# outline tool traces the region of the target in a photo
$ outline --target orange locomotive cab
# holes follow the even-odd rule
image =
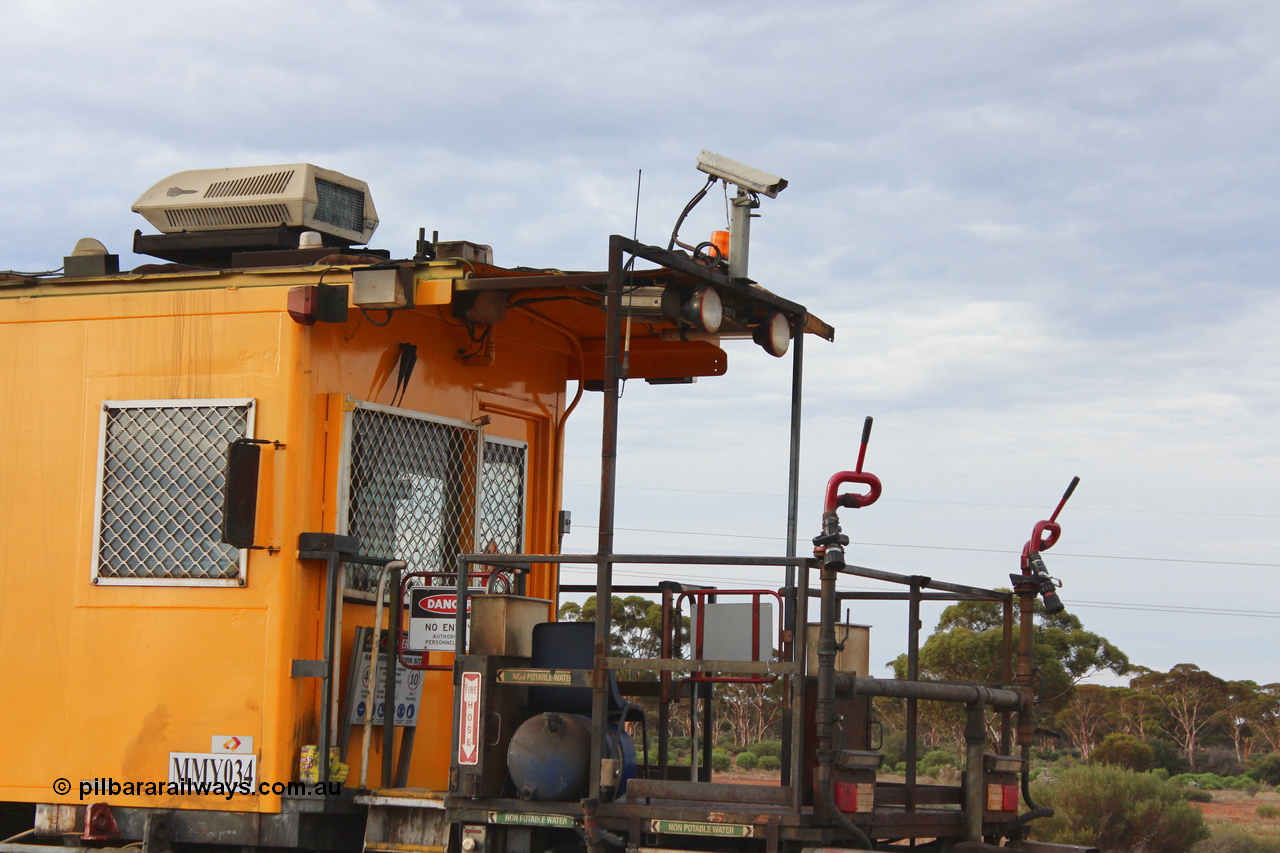
[[[300,164],[175,174],[134,206],[165,233],[135,236],[135,249],[159,260],[125,273],[97,241],[83,241],[60,274],[0,277],[0,354],[9,401],[0,414],[4,554],[0,577],[0,648],[9,700],[0,704],[9,745],[0,768],[0,801],[47,842],[61,835],[120,845],[163,830],[175,840],[255,847],[352,848],[360,845],[365,819],[353,791],[399,785],[435,792],[447,789],[454,696],[451,652],[439,644],[424,652],[420,670],[399,665],[394,699],[367,692],[375,618],[388,561],[402,560],[423,586],[448,586],[463,554],[557,554],[564,427],[579,397],[605,379],[605,273],[501,268],[486,245],[421,240],[413,259],[356,247],[377,225],[366,186],[338,173]],[[625,307],[636,319],[629,337],[628,376],[660,382],[718,375],[726,370],[723,337],[757,337],[762,326],[831,337],[831,328],[743,278],[728,278],[711,258],[654,250],[657,266],[630,271]],[[503,577],[542,619],[555,619],[556,564],[538,562]],[[253,448],[244,464],[227,466],[231,446]]]

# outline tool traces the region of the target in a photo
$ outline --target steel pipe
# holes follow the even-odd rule
[[[835,676],[835,695],[847,698],[856,695],[882,696],[894,698],[930,700],[968,704],[982,704],[997,708],[1016,710],[1021,707],[1022,697],[1017,691],[975,685],[951,684],[865,677],[859,677],[850,672],[837,672]]]

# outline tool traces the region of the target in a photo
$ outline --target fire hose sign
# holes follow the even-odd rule
[[[463,672],[462,676],[461,695],[461,713],[459,721],[459,744],[458,763],[464,765],[478,765],[479,726],[482,673],[478,672]]]

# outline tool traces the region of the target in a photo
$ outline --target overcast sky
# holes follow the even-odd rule
[[[792,186],[762,207],[753,229],[752,276],[837,326],[837,342],[807,341],[802,537],[818,533],[820,491],[830,473],[853,465],[862,417],[877,417],[866,468],[884,479],[884,500],[845,519],[856,563],[984,586],[1006,585],[1022,544],[1076,474],[1083,482],[1062,516],[1062,542],[1045,556],[1070,609],[1142,665],[1159,669],[1190,661],[1226,678],[1280,681],[1273,652],[1280,637],[1280,440],[1280,296],[1276,232],[1280,222],[1280,6],[1267,2],[838,2],[781,4],[773,2],[193,2],[157,4],[1,0],[0,269],[56,269],[79,237],[96,236],[132,267],[133,201],[155,182],[181,169],[310,162],[367,180],[383,223],[372,243],[407,257],[418,227],[493,245],[498,264],[603,269],[608,234],[632,231],[640,169],[639,239],[663,244],[680,209],[702,182],[693,158],[704,147],[786,177]],[[729,345],[729,375],[685,388],[627,385],[623,406],[619,551],[781,554],[784,547],[788,370],[748,342]],[[598,396],[573,415],[565,497],[577,527],[565,550],[593,551],[600,422]],[[850,618],[874,624],[873,671],[905,648],[905,610],[861,607]],[[724,197],[712,194],[687,221],[686,236],[724,227]],[[731,571],[721,576],[775,586],[780,580]]]

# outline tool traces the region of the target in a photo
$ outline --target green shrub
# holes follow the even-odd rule
[[[930,752],[921,758],[917,767],[918,775],[936,777],[940,769],[945,766],[955,767],[956,763],[955,756],[943,749],[937,749]]]
[[[1140,741],[1132,735],[1120,733],[1113,733],[1106,736],[1090,755],[1088,764],[1106,764],[1144,773],[1152,768],[1154,757],[1154,751],[1150,745]]]
[[[1280,785],[1280,755],[1269,753],[1252,760],[1249,764],[1247,774],[1256,780],[1271,785]]]
[[[905,733],[900,731],[891,731],[885,734],[880,750],[885,756],[886,762],[903,763],[907,749],[907,741]],[[924,755],[926,751],[921,741],[917,737],[917,746],[916,753],[917,757]]]
[[[732,764],[732,758],[728,752],[719,748],[712,750],[712,769],[717,772],[727,772]]]
[[[1175,743],[1165,738],[1149,738],[1144,741],[1153,748],[1153,767],[1166,769],[1171,775],[1175,775],[1187,772],[1188,766],[1185,756]]]
[[[1237,758],[1234,749],[1230,747],[1220,745],[1210,747],[1197,753],[1197,766],[1203,772],[1211,772],[1223,777],[1231,777],[1239,775],[1241,771],[1240,762]]]
[[[1209,802],[1213,801],[1213,794],[1209,791],[1198,788],[1187,788],[1182,791],[1184,799],[1190,802]]]
[[[1033,837],[1039,841],[1098,846],[1113,853],[1124,851],[1159,851],[1163,853],[1186,853],[1196,842],[1210,836],[1199,811],[1183,799],[1180,790],[1151,776],[1099,763],[1055,771],[1053,784],[1036,786],[1032,793],[1038,804],[1055,807],[1056,816],[1035,821],[1032,825]]]
[[[1280,807],[1267,804],[1257,806],[1256,812],[1259,817],[1269,819],[1280,817]]]
[[[1196,787],[1206,790],[1222,790],[1236,786],[1233,778],[1224,778],[1212,773],[1202,773],[1198,774],[1180,774],[1171,778],[1170,783],[1176,786]],[[1246,779],[1239,787],[1249,783]]]
[[[770,755],[766,755],[760,758],[759,766],[761,770],[774,771],[781,769],[781,761],[778,756]]]
[[[780,757],[781,753],[781,740],[766,740],[758,743],[750,747],[750,751],[760,758],[764,758],[768,756]]]
[[[1263,840],[1239,828],[1226,824],[1219,824],[1215,828],[1211,838],[1201,842],[1194,848],[1194,853],[1280,853],[1280,843],[1274,840]]]
[[[746,770],[751,770],[756,768],[760,762],[760,758],[754,752],[744,751],[739,754],[736,759],[736,763],[739,768]]]

